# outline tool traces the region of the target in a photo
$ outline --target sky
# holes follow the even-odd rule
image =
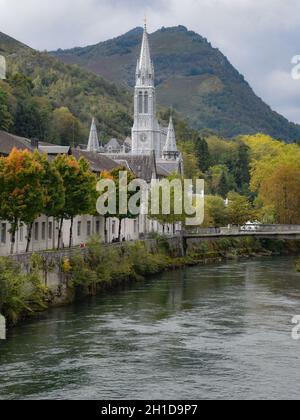
[[[52,50],[60,48],[69,48],[94,44],[122,34],[137,26],[142,26],[146,14],[150,33],[163,26],[172,26],[183,25],[205,37],[225,54],[231,62],[245,77],[257,94],[274,109],[292,121],[300,123],[300,79],[292,78],[292,58],[300,54],[300,0],[50,0],[0,0],[0,31],[5,33],[39,50]]]

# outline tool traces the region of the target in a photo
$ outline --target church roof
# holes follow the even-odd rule
[[[181,164],[180,160],[172,161],[162,160],[158,160],[156,164],[157,168],[157,175],[161,177],[166,177],[174,173],[181,173]]]
[[[94,172],[99,173],[103,171],[110,171],[118,167],[119,165],[115,161],[104,155],[98,153],[85,151],[77,149],[72,149],[72,154],[77,160],[81,157],[83,157],[89,161],[90,165],[90,169]]]
[[[121,149],[121,146],[117,139],[114,138],[110,140],[105,146],[106,150],[108,148],[117,149]]]
[[[39,151],[43,153],[47,153],[49,155],[70,154],[70,146],[49,145],[45,146],[39,145],[38,148]]]
[[[121,165],[125,165],[123,164],[126,163],[126,165],[134,174],[137,178],[143,179],[147,182],[150,183],[153,177],[153,173],[156,177],[156,164],[155,157],[154,153],[149,155],[143,155],[121,154],[117,154],[110,157],[115,161]]]
[[[93,117],[92,121],[89,138],[87,149],[87,151],[92,152],[97,152],[101,149],[100,148],[97,131],[95,120]]]

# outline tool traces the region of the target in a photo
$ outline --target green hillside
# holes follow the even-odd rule
[[[11,118],[2,129],[6,129],[17,134],[31,137],[35,136],[42,139],[49,139],[58,143],[86,143],[92,116],[95,116],[98,122],[98,127],[104,137],[115,136],[122,138],[130,133],[132,122],[132,99],[127,89],[119,87],[114,83],[77,66],[69,66],[54,58],[45,52],[38,52],[0,32],[0,54],[6,57],[8,68],[7,81],[0,81],[0,108],[10,110]],[[28,122],[28,117],[33,118],[36,112],[36,120],[40,119],[39,126],[34,126],[34,122]],[[65,126],[59,134],[56,129],[58,122]],[[66,113],[64,108],[69,108],[70,114]],[[30,78],[29,82],[25,80],[24,76]],[[17,76],[21,74],[23,78]]]
[[[300,140],[300,126],[290,123],[283,117],[274,111],[259,98],[255,94],[242,75],[233,67],[225,56],[217,49],[213,48],[207,40],[194,32],[188,30],[184,27],[180,26],[172,28],[163,28],[157,31],[150,36],[152,55],[155,65],[159,104],[166,107],[171,105],[197,129],[210,129],[226,137],[231,137],[241,134],[250,134],[262,132],[287,141]],[[105,42],[83,48],[76,48],[69,50],[60,50],[51,53],[65,63],[76,64],[119,84],[131,87],[134,85],[134,75],[142,37],[142,28],[137,28],[122,36]]]

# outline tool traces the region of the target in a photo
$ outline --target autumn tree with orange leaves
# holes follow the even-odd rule
[[[0,219],[6,220],[10,223],[11,245],[11,254],[13,254],[16,240],[16,233],[21,223],[29,225],[43,212],[45,200],[43,185],[44,169],[42,164],[38,162],[34,155],[27,150],[21,151],[14,148],[7,158],[0,158]]]

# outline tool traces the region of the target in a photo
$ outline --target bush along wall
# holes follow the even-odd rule
[[[0,258],[0,313],[5,316],[9,326],[15,325],[20,321],[45,310],[50,306],[58,304],[66,304],[87,296],[93,296],[104,290],[117,288],[166,271],[199,264],[206,264],[235,258],[296,253],[300,252],[300,242],[278,241],[265,241],[252,238],[226,238],[214,240],[191,239],[187,241],[186,255],[182,255],[183,249],[180,236],[176,240],[157,236],[150,241],[130,243],[108,246],[101,243],[99,239],[95,238],[90,241],[84,251],[79,250],[67,256],[61,253],[56,253],[51,260],[51,267],[43,261],[43,254],[33,254],[30,258],[30,268],[28,272],[24,273],[22,265],[9,258]],[[54,290],[52,277],[51,287],[47,287],[47,279],[50,271],[54,271],[53,275],[56,279]]]

